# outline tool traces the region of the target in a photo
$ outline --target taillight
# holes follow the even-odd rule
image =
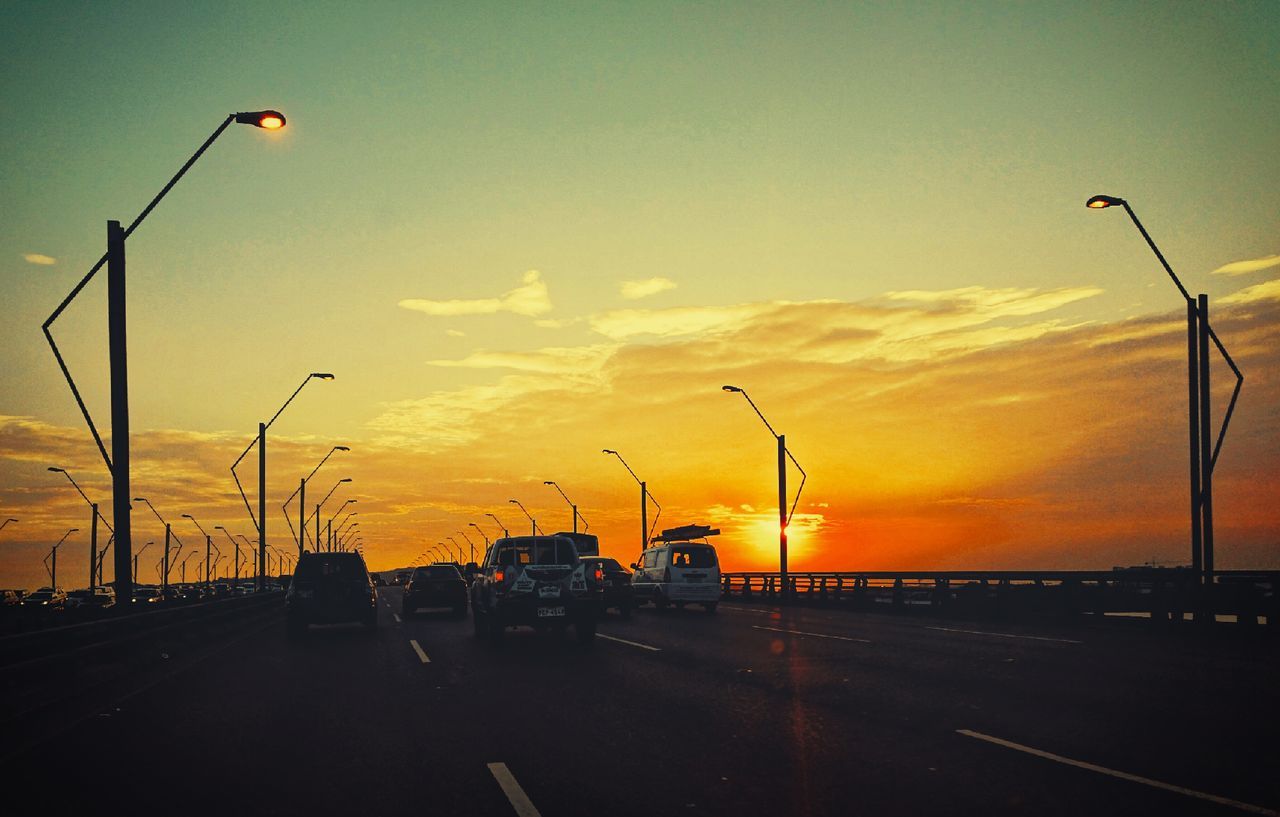
[[[594,579],[597,584],[603,584],[604,576],[602,568],[599,566],[597,566],[594,571]]]
[[[496,569],[493,575],[495,582],[500,584],[505,582],[505,573],[504,569],[500,568]]]

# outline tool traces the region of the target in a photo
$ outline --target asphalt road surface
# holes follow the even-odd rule
[[[511,631],[496,648],[473,638],[471,621],[441,613],[399,620],[400,590],[382,588],[377,634],[346,627],[314,628],[302,642],[287,641],[283,616],[268,616],[212,645],[181,648],[74,706],[0,764],[8,804],[39,804],[21,813],[182,814],[644,815],[965,814],[1102,815],[1275,813],[1280,807],[1276,645],[1271,641],[1112,625],[1002,624],[723,603],[714,616],[695,608],[605,618],[594,647],[528,630]]]

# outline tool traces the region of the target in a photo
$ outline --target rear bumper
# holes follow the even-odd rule
[[[518,625],[539,626],[597,620],[600,616],[603,601],[599,596],[544,599],[524,595],[513,597],[509,596],[501,598],[489,612],[496,613],[497,620],[504,625]],[[538,612],[539,608],[552,608],[564,607],[564,616],[540,616]]]
[[[712,603],[720,601],[721,589],[718,583],[670,583],[656,586],[658,592],[666,599],[673,602],[705,602]]]

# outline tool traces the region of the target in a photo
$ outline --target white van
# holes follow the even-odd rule
[[[632,588],[636,604],[651,600],[660,610],[672,604],[681,608],[687,603],[701,604],[710,614],[715,612],[721,593],[721,576],[716,548],[706,541],[663,541],[645,550],[633,565]],[[663,531],[665,539],[668,533],[682,532],[686,529]]]

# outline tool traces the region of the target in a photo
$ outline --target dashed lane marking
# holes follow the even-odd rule
[[[824,634],[795,630],[756,625],[751,625],[755,629],[779,632],[798,635],[853,642],[871,644],[871,640],[865,639],[841,636],[829,634]]]
[[[430,660],[426,653],[416,640],[411,639],[409,643],[417,654],[422,664],[423,663],[430,663]]]
[[[599,633],[597,633],[597,637],[651,651],[661,651],[661,648],[641,643]]]
[[[1077,644],[1082,644],[1082,641],[1070,639],[1036,636],[962,629],[933,626],[927,626],[925,629],[947,632],[981,635],[996,637]]]
[[[1238,809],[1246,812],[1274,817],[1280,817],[1280,812],[1259,806],[1179,786],[1073,759],[967,729],[957,729],[956,733],[1063,764],[1124,780]]]
[[[504,763],[487,763],[488,768],[496,780],[519,817],[542,817],[537,809]]]
[[[396,622],[400,623],[402,620],[399,614],[394,614],[393,612],[393,617]]]

